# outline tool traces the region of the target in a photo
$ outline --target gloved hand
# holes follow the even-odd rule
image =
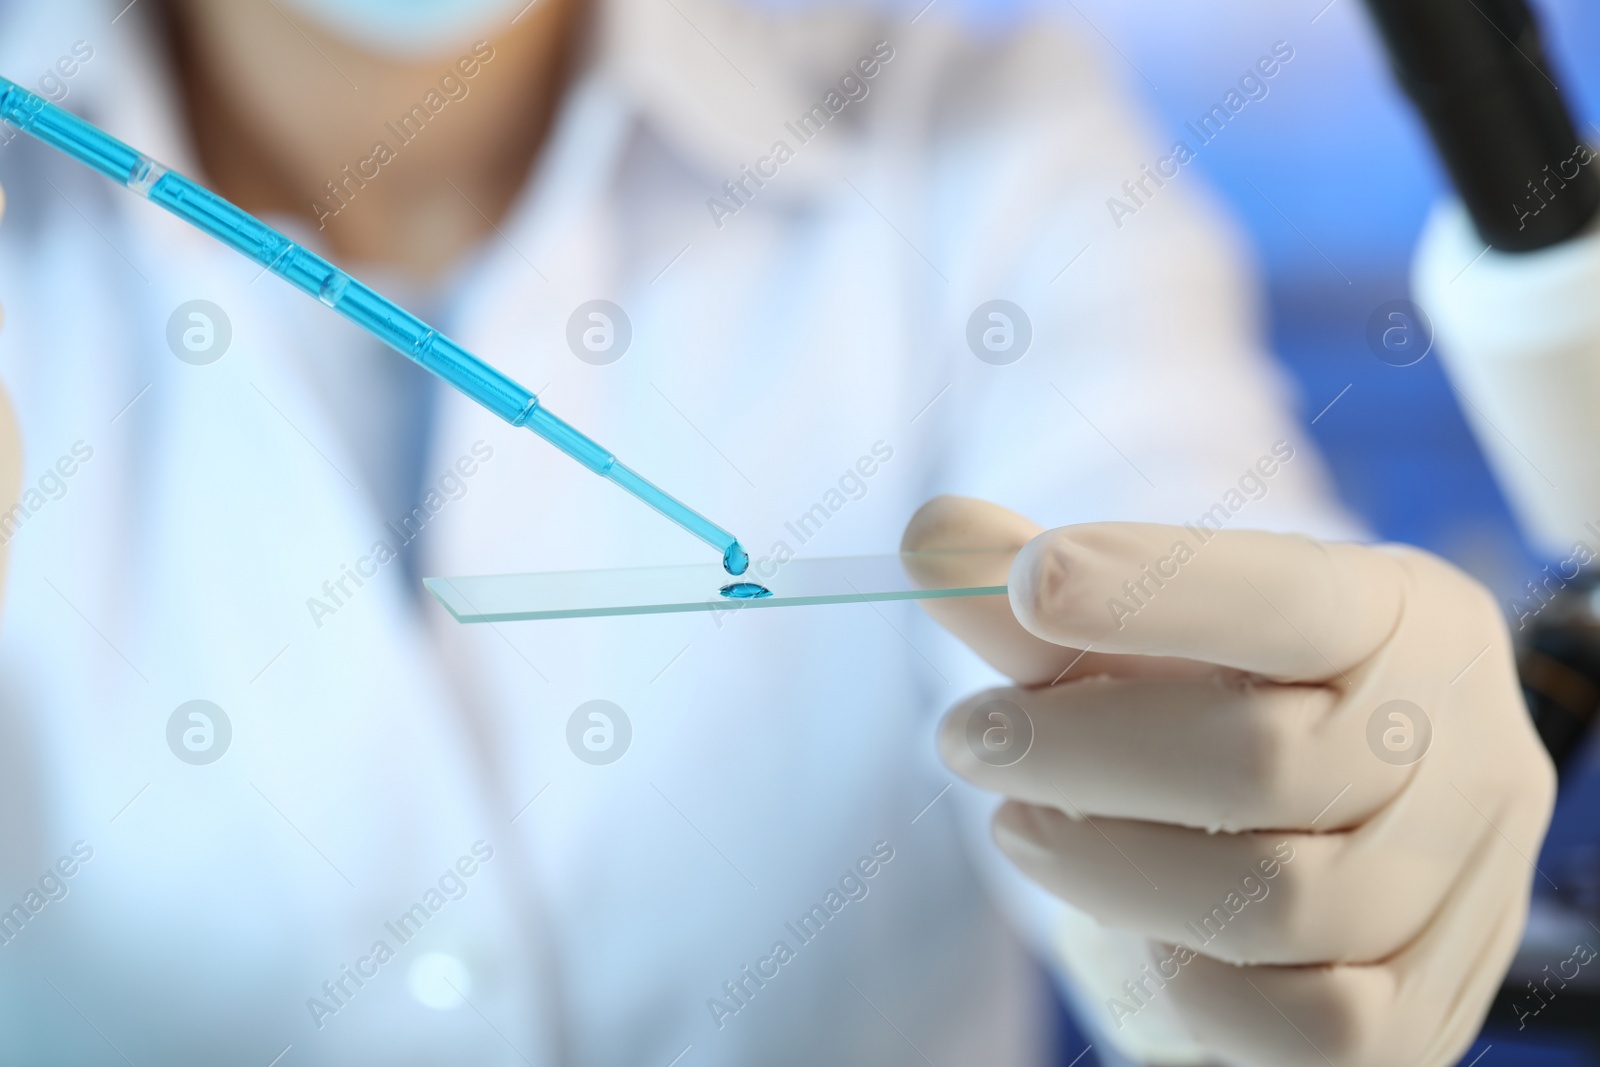
[[[1019,686],[979,694],[955,706],[940,728],[943,759],[969,782],[1010,797],[994,818],[995,842],[1030,878],[1103,923],[1147,936],[1152,958],[1106,1006],[1110,1020],[1164,998],[1207,1050],[1226,1062],[1269,1067],[1428,1067],[1453,1063],[1473,1039],[1518,942],[1554,795],[1554,772],[1525,713],[1505,624],[1486,590],[1441,560],[1414,548],[1324,543],[1300,536],[1128,523],[1092,523],[1045,532],[1016,514],[979,501],[944,496],[922,507],[907,528],[903,549],[1017,548],[1006,598],[925,600],[926,610]]]
[[[8,554],[4,529],[4,515],[19,499],[21,476],[21,454],[20,439],[7,393],[0,382],[0,598],[4,593]],[[5,204],[4,190],[0,187],[0,219],[3,219]],[[0,328],[4,322],[4,310],[0,306]]]

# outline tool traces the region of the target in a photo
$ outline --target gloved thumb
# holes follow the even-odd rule
[[[1005,586],[1015,553],[1044,530],[1027,518],[998,505],[971,498],[947,495],[930,500],[913,515],[903,535],[901,549],[908,572],[919,581]],[[1014,616],[1008,597],[999,596],[939,598],[919,602],[932,617],[1003,674],[1024,685],[1049,684],[1079,653],[1045,641],[1026,631]],[[1006,554],[964,557],[953,552],[965,549],[1005,549]],[[949,555],[919,555],[915,553],[953,553]]]

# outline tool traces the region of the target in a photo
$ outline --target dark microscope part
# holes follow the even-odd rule
[[[1577,777],[1600,705],[1600,574],[1588,572],[1569,579],[1563,574],[1546,578],[1537,612],[1516,635],[1522,689],[1534,724],[1565,785]],[[1514,1042],[1535,1022],[1546,1041],[1582,1046],[1589,1054],[1582,1062],[1600,1062],[1600,984],[1591,973],[1581,981],[1563,982],[1556,997],[1544,982],[1565,954],[1523,950],[1518,957],[1490,1008],[1483,1037]],[[1547,898],[1542,908],[1547,925],[1553,918],[1568,918],[1583,939],[1592,924],[1600,923],[1600,847],[1591,842],[1565,845],[1550,855],[1541,855],[1534,882],[1536,895]]]
[[[1581,575],[1551,596],[1519,636],[1518,664],[1524,695],[1536,728],[1558,769],[1565,770],[1584,742],[1600,712],[1600,572]]]
[[[1593,156],[1576,130],[1545,56],[1536,22],[1525,0],[1364,0],[1386,46],[1397,80],[1420,112],[1438,152],[1481,237],[1494,248],[1508,252],[1534,251],[1559,243],[1581,232],[1600,210],[1600,181],[1589,162]]]

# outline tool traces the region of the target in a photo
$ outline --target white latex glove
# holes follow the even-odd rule
[[[978,694],[953,708],[940,729],[943,759],[973,784],[1008,795],[992,827],[997,844],[1028,876],[1104,924],[1137,932],[1151,940],[1151,967],[1128,976],[1122,1011],[1165,999],[1205,1048],[1226,1062],[1267,1067],[1429,1067],[1454,1063],[1476,1033],[1522,933],[1537,854],[1554,800],[1554,773],[1523,707],[1507,632],[1489,593],[1440,559],[1404,546],[1367,547],[1249,531],[1216,532],[1147,524],[1097,523],[1043,532],[1024,518],[985,502],[945,497],[923,506],[906,530],[905,549],[1017,547],[1006,598],[924,601],[927,611],[1020,686]]]
[[[13,412],[4,385],[0,382],[0,598],[3,598],[7,570],[8,548],[4,534],[3,516],[19,500],[21,475],[21,453],[20,440]],[[0,219],[4,216],[5,203],[4,190],[0,188]],[[3,327],[4,317],[3,307],[0,307],[0,327]]]

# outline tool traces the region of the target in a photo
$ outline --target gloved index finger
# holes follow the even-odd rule
[[[1337,679],[1376,650],[1397,626],[1403,604],[1403,570],[1390,555],[1365,546],[1321,542],[1304,536],[1136,523],[1094,523],[1058,528],[1038,536],[1020,551],[1010,574],[1010,597],[1014,614],[1029,631],[1049,641],[1111,653],[1181,657],[1249,671],[1281,681],[1320,682]]]

